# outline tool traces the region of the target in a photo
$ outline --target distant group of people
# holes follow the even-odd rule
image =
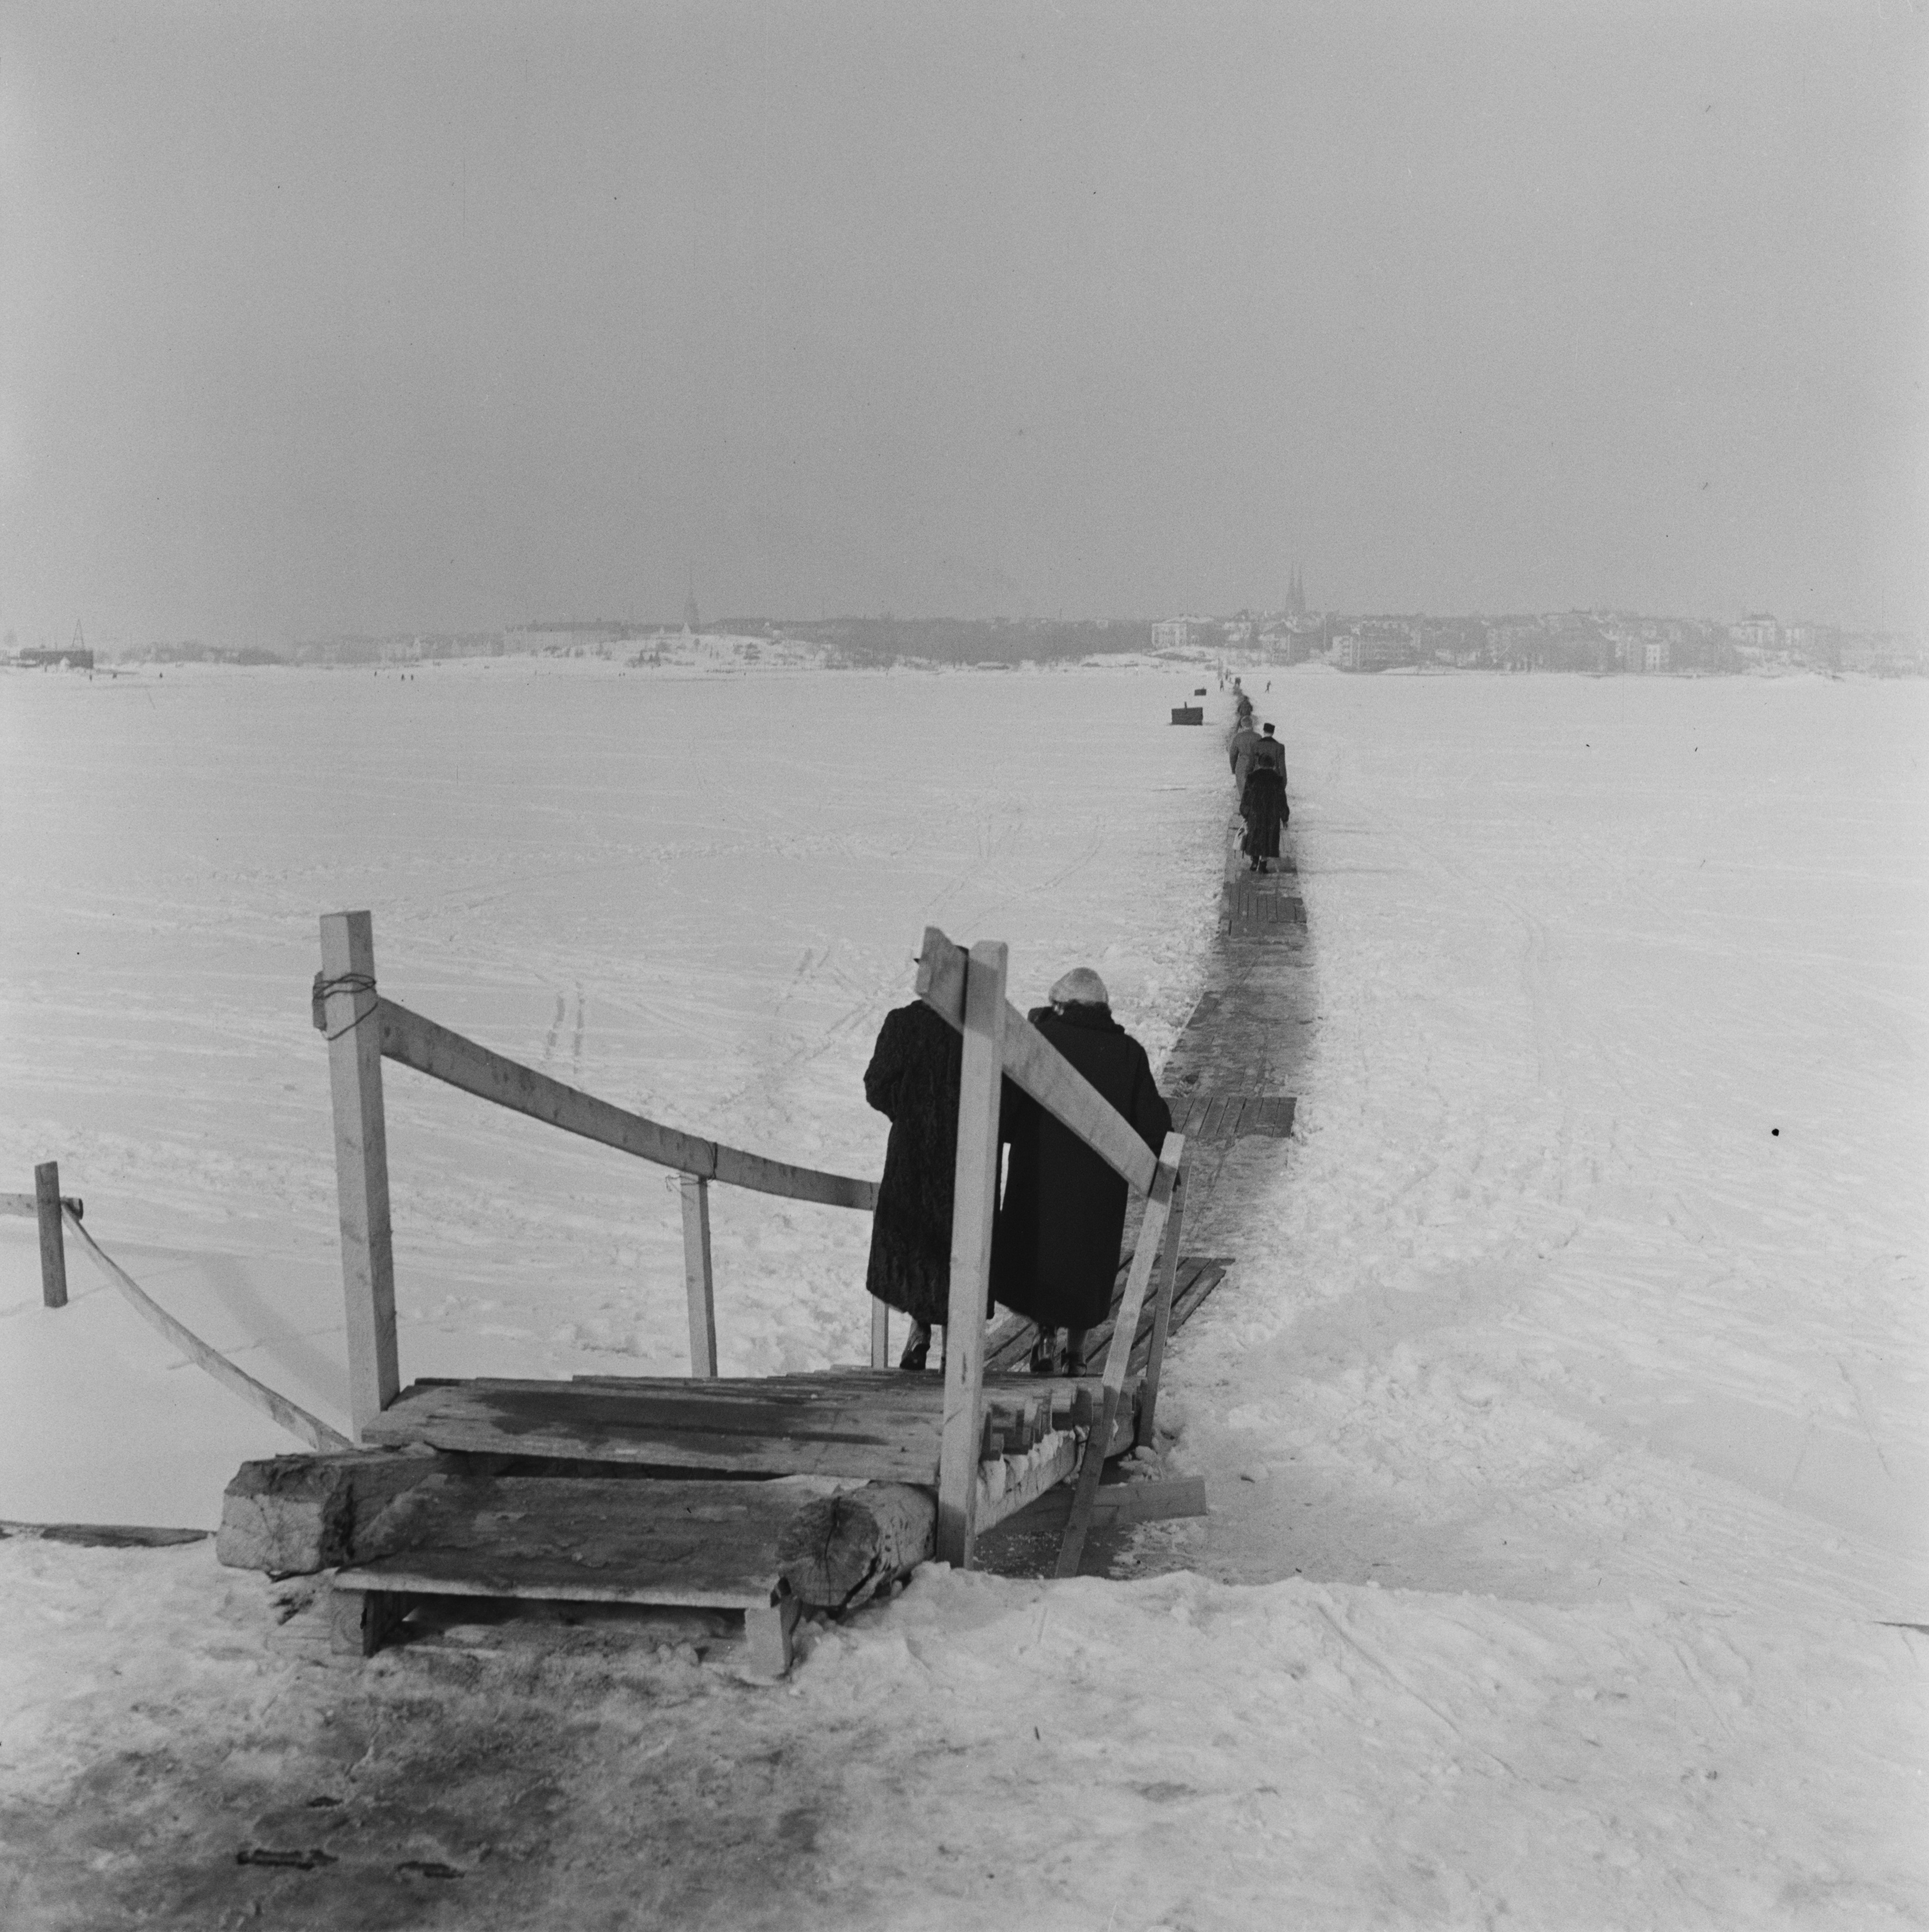
[[[1117,1268],[1128,1196],[1126,1182],[1080,1138],[1007,1079],[1001,1093],[999,1139],[1010,1150],[994,1222],[990,1299],[1038,1324],[1030,1366],[1038,1374],[1083,1372],[1086,1334],[1107,1315]],[[962,1040],[954,1028],[920,1001],[888,1014],[864,1078],[867,1100],[892,1122],[873,1218],[867,1286],[871,1295],[909,1316],[912,1327],[898,1366],[906,1371],[925,1369],[933,1331],[947,1322]],[[1097,972],[1083,966],[1065,973],[1028,1018],[1047,1040],[1129,1121],[1150,1148],[1158,1150],[1172,1123],[1143,1048],[1112,1016],[1107,990]]]
[[[1242,844],[1251,870],[1263,872],[1280,856],[1281,836],[1290,818],[1284,751],[1269,721],[1255,731],[1252,701],[1235,678],[1236,721],[1228,744],[1229,758],[1245,827]]]

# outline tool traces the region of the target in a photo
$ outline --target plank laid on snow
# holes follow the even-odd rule
[[[768,1606],[778,1578],[776,1548],[778,1534],[804,1502],[793,1486],[780,1484],[511,1477],[490,1480],[438,1476],[423,1484],[409,1498],[408,1548],[336,1574],[337,1588],[403,1594],[449,1594],[758,1610]]]
[[[1171,1324],[1176,1328],[1190,1317],[1224,1279],[1228,1270],[1229,1263],[1215,1260],[1202,1267],[1189,1281],[1175,1289]],[[1134,1362],[1138,1360],[1135,1349]]]
[[[1171,1327],[1176,1331],[1224,1278],[1230,1265],[1230,1258],[1186,1254],[1180,1258],[1175,1280]],[[1023,1368],[1038,1333],[1034,1323],[1012,1316],[1003,1321],[987,1340],[986,1361],[988,1388],[997,1382],[993,1370],[1008,1373]],[[1115,1282],[1110,1315],[1087,1335],[1087,1360],[1101,1360],[1120,1304],[1130,1262],[1129,1255],[1121,1264]],[[1139,1332],[1135,1338],[1131,1366],[1135,1372],[1146,1366],[1155,1310],[1149,1307],[1142,1310]]]
[[[1282,889],[1282,883],[1269,876],[1230,879],[1222,888],[1221,928],[1233,939],[1282,937],[1307,925],[1304,901],[1294,890]]]
[[[1203,1477],[1194,1477],[1155,1480],[1107,1480],[1101,1484],[1094,1500],[1092,1524],[1095,1529],[1149,1521],[1206,1516],[1208,1508]],[[1070,1515],[1074,1496],[1069,1487],[1062,1486],[1038,1496],[1023,1526],[1030,1528],[1063,1527]]]
[[[1297,1102],[1295,1096],[1249,1093],[1227,1094],[1197,1091],[1174,1098],[1170,1104],[1176,1131],[1185,1132],[1189,1139],[1218,1143],[1253,1137],[1289,1138]]]

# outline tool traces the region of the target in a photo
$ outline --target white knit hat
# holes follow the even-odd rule
[[[1102,980],[1095,970],[1083,966],[1072,968],[1061,976],[1050,989],[1049,999],[1053,1006],[1082,1004],[1109,1006],[1109,994]]]

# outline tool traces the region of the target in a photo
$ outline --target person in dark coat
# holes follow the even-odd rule
[[[1271,765],[1280,772],[1283,783],[1287,776],[1284,746],[1275,736],[1273,724],[1266,722],[1254,745],[1248,770],[1262,764]]]
[[[1251,870],[1263,872],[1268,862],[1279,857],[1281,833],[1289,816],[1284,772],[1273,766],[1256,763],[1248,776],[1241,803],[1241,812],[1245,823],[1245,848]]]
[[[960,1034],[921,1001],[887,1014],[864,1078],[867,1100],[892,1121],[874,1214],[866,1286],[871,1295],[909,1316],[912,1325],[899,1366],[909,1370],[926,1367],[932,1328],[943,1325],[947,1317],[962,1046]]]
[[[1104,1318],[1110,1305],[1126,1210],[1128,1184],[1093,1150],[1035,1101],[1007,1082],[1001,1132],[1011,1144],[1005,1190],[995,1223],[991,1262],[993,1299],[1038,1324],[1041,1334],[1031,1365],[1041,1373],[1056,1369],[1056,1330],[1068,1330],[1065,1372],[1082,1372],[1085,1332]],[[1080,968],[1066,974],[1050,990],[1050,1004],[1027,1016],[1046,1040],[1121,1113],[1152,1150],[1158,1151],[1171,1125],[1170,1112],[1155,1085],[1145,1050],[1112,1016],[1104,983],[1092,969]]]

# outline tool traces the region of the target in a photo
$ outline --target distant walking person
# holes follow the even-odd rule
[[[867,1102],[890,1118],[891,1126],[874,1212],[867,1282],[870,1295],[910,1316],[912,1325],[899,1366],[907,1371],[926,1368],[932,1328],[944,1325],[947,1316],[962,1048],[960,1034],[921,1001],[887,1014],[864,1078]]]
[[[1067,1330],[1063,1373],[1083,1372],[1085,1334],[1107,1316],[1117,1269],[1127,1202],[1127,1183],[1098,1155],[1039,1104],[1007,1082],[1000,1131],[1011,1144],[1005,1187],[995,1225],[990,1270],[993,1299],[1036,1323],[1041,1333],[1030,1364],[1035,1373],[1057,1372],[1056,1330]],[[1104,982],[1092,968],[1075,968],[1052,986],[1049,1004],[1028,1016],[1044,1038],[1128,1120],[1149,1148],[1160,1150],[1172,1117],[1154,1082],[1146,1052],[1112,1016]]]

